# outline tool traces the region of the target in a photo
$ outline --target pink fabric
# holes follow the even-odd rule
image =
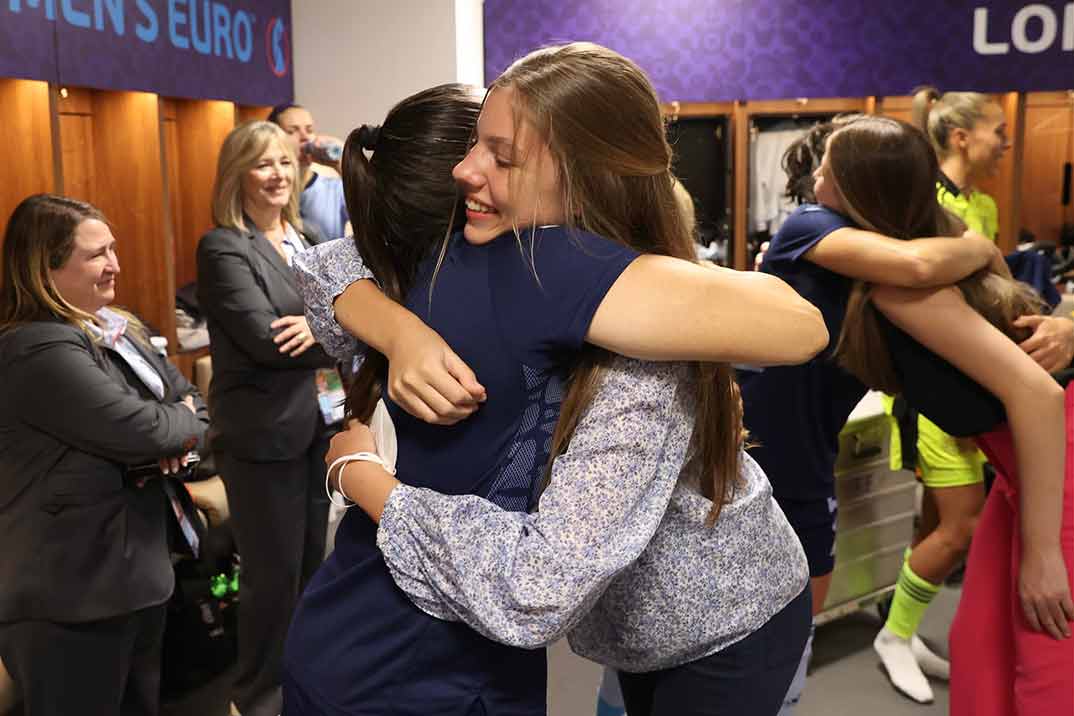
[[[950,631],[951,672],[949,713],[953,716],[1071,716],[1074,712],[1074,638],[1058,641],[1045,634],[1028,628],[1018,600],[1018,580],[1021,552],[1019,505],[1015,453],[1009,429],[1005,426],[976,439],[997,471],[997,477],[976,528],[969,554],[961,601]],[[1061,542],[1071,586],[1074,591],[1074,383],[1066,389],[1066,457]]]

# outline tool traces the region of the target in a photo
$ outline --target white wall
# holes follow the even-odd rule
[[[293,49],[296,102],[306,106],[313,113],[319,132],[345,138],[348,131],[363,123],[378,124],[397,101],[419,90],[439,84],[457,81],[483,85],[482,0],[292,0]]]

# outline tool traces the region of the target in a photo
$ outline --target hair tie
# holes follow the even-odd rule
[[[367,125],[363,124],[358,131],[358,141],[363,150],[375,151],[379,140],[381,127],[378,125]]]

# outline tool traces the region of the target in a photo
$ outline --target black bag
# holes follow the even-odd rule
[[[233,589],[219,596],[213,594],[212,586],[223,574],[225,581],[237,580],[237,560],[230,535],[225,528],[211,528],[200,560],[182,559],[175,564],[176,588],[167,606],[167,619],[162,648],[161,696],[164,701],[178,698],[202,686],[224,672],[235,663],[237,651],[237,611],[239,607],[239,596]]]

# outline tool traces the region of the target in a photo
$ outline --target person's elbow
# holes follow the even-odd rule
[[[942,282],[941,273],[942,263],[932,259],[929,255],[918,254],[906,258],[903,271],[897,272],[892,276],[901,276],[901,280],[896,279],[893,283],[909,288],[927,288]]]
[[[919,251],[903,258],[903,264],[901,270],[886,273],[884,282],[895,286],[914,289],[939,287],[952,284],[951,262],[931,252]]]
[[[1038,400],[1059,412],[1064,412],[1065,400],[1065,389],[1049,375],[1041,371],[1039,375],[1035,376],[1036,379],[1033,388],[1033,394]]]
[[[799,321],[799,330],[804,334],[801,338],[800,353],[794,357],[792,363],[803,363],[813,358],[827,348],[830,341],[830,336],[820,311],[813,305],[803,299],[797,309],[800,316]]]

